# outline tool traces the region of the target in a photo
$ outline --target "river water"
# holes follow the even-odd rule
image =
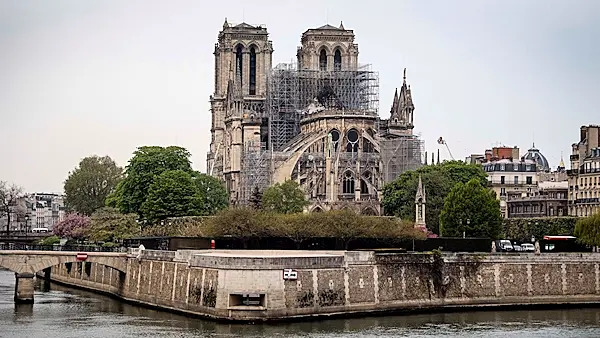
[[[14,273],[0,269],[0,337],[13,338],[47,338],[51,337],[76,338],[177,337],[317,337],[322,338],[345,337],[506,337],[589,337],[600,338],[600,309],[537,311],[511,311],[455,313],[375,317],[359,319],[341,319],[281,324],[263,324],[249,325],[217,323],[153,310],[124,303],[104,296],[38,281],[34,305],[15,305],[13,301],[14,291]]]

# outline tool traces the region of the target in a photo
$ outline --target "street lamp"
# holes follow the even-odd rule
[[[464,227],[463,230],[463,238],[466,238],[466,232]],[[466,222],[468,228],[470,224],[470,219],[467,219]]]

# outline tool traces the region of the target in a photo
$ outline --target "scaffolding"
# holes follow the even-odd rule
[[[269,147],[275,151],[281,151],[287,143],[300,133],[300,126],[301,112],[318,97],[323,90],[328,90],[334,94],[339,104],[339,109],[360,113],[376,115],[379,107],[379,77],[377,72],[371,71],[370,65],[362,65],[353,70],[320,71],[310,70],[298,70],[295,64],[280,64],[273,69],[269,75],[267,91],[267,104],[269,123]]]
[[[263,114],[258,114],[265,119],[266,124],[265,128],[261,128],[261,142],[260,146],[249,144],[245,147],[242,158],[240,190],[240,203],[247,204],[256,186],[261,191],[270,185],[275,162],[282,157],[292,155],[280,153],[292,140],[300,134],[300,121],[302,117],[301,112],[307,108],[315,99],[323,95],[323,90],[335,95],[337,109],[355,113],[377,115],[379,106],[379,80],[378,73],[371,70],[370,65],[362,65],[353,70],[322,71],[306,70],[298,70],[295,63],[278,65],[272,69],[268,76],[266,106]]]
[[[384,183],[388,183],[393,181],[403,173],[410,170],[415,170],[422,166],[423,160],[424,144],[419,135],[404,135],[392,138],[382,138],[380,141],[380,153],[383,166],[382,170]]]
[[[252,142],[247,142],[246,148],[244,150],[244,155],[242,158],[241,169],[240,203],[245,204],[249,201],[255,188],[258,188],[261,192],[269,186],[271,182],[271,152],[266,150],[266,143],[255,144]]]

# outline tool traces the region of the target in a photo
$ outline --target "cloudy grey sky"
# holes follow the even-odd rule
[[[82,157],[94,154],[110,156],[124,166],[136,147],[142,145],[180,145],[192,151],[195,169],[204,170],[210,132],[209,96],[213,90],[213,47],[225,16],[231,21],[267,25],[275,49],[274,64],[293,60],[302,31],[329,23],[337,25],[342,20],[346,28],[355,30],[362,63],[371,63],[380,73],[380,110],[383,116],[388,116],[395,87],[400,85],[404,66],[413,90],[416,132],[421,133],[428,151],[437,150],[436,138],[444,135],[456,159],[483,150],[499,143],[520,146],[523,154],[533,141],[555,167],[562,152],[568,157],[571,143],[577,141],[579,126],[599,122],[600,63],[600,0],[468,0],[360,1],[338,0],[269,1],[105,0],[101,1],[57,0],[1,0],[0,5],[0,152],[0,179],[21,185],[28,191],[61,191],[64,179]],[[443,148],[442,157],[449,157]]]

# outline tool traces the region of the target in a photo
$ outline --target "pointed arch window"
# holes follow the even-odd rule
[[[361,186],[360,185],[361,194],[368,194],[369,192],[368,185],[364,179],[362,179],[360,180]]]
[[[326,49],[322,49],[320,53],[319,60],[320,70],[322,71],[326,71],[327,69],[327,54],[325,50]]]
[[[345,171],[342,184],[343,188],[343,193],[345,194],[349,194],[354,193],[355,187],[354,174],[350,171]]]
[[[334,56],[334,70],[339,71],[341,70],[342,58],[341,53],[339,49],[336,49]]]
[[[249,95],[256,95],[256,51],[254,47],[251,47],[250,52],[250,58],[249,67],[250,65],[249,74]]]
[[[243,68],[243,50],[242,45],[238,45],[236,49],[236,78],[239,79],[243,78],[242,74]]]

